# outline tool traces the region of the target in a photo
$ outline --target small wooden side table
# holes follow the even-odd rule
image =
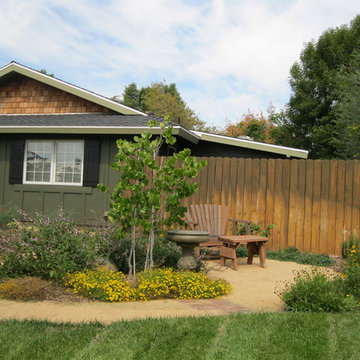
[[[233,235],[231,236],[219,236],[218,240],[219,239],[223,244],[220,250],[220,265],[225,266],[226,259],[232,259],[232,266],[234,270],[238,269],[236,258],[236,250],[237,246],[242,245],[247,245],[248,255],[247,263],[252,264],[254,254],[258,254],[260,261],[260,266],[265,268],[266,253],[265,250],[265,244],[268,240],[268,238],[259,236],[249,235]]]

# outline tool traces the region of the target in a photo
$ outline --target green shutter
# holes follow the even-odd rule
[[[15,140],[11,143],[10,150],[10,160],[9,183],[11,184],[22,184],[23,176],[24,156],[25,146],[25,142],[24,138],[19,140]]]
[[[85,139],[84,158],[83,186],[96,187],[99,181],[99,173],[100,151],[100,140],[96,139]]]

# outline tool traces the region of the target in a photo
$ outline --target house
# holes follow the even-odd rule
[[[48,213],[55,211],[61,203],[67,208],[73,211],[75,220],[82,221],[93,218],[92,209],[102,215],[107,208],[107,198],[95,188],[98,183],[103,182],[111,187],[116,184],[116,175],[109,165],[117,151],[116,138],[130,138],[149,129],[147,123],[155,117],[136,110],[104,97],[61,80],[34,70],[18,63],[13,62],[0,69],[0,205],[11,203],[27,211],[35,209]],[[178,125],[174,125],[174,134],[177,138],[176,147],[163,147],[162,156],[187,147],[197,156],[211,156],[271,158],[307,158],[307,151],[223,136],[188,130]],[[155,127],[150,130],[155,134],[160,132],[160,127]]]

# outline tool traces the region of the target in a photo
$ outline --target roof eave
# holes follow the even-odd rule
[[[274,153],[287,156],[285,157],[293,157],[307,159],[308,157],[308,151],[300,149],[291,148],[272,144],[261,143],[254,141],[239,139],[211,134],[204,133],[200,132],[196,132],[200,137],[201,140],[219,143],[223,144],[251,149],[261,151]]]

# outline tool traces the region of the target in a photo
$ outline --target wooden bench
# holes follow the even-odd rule
[[[210,204],[201,204],[197,205],[189,205],[187,214],[185,212],[185,223],[191,230],[206,231],[210,233],[210,241],[200,244],[200,247],[221,247],[223,243],[219,240],[219,236],[225,235],[227,232],[227,228],[230,221],[232,224],[232,232],[235,236],[239,222],[240,223],[244,223],[246,235],[251,235],[250,225],[251,221],[247,220],[241,220],[230,218],[228,216],[228,207],[220,205]]]
[[[230,236],[219,236],[218,240],[222,242],[222,246],[220,250],[220,265],[225,266],[226,259],[232,259],[232,266],[234,270],[238,269],[236,254],[236,250],[237,246],[242,245],[247,245],[248,255],[247,263],[252,264],[254,254],[258,254],[260,261],[260,266],[264,268],[265,266],[266,255],[265,248],[265,244],[268,240],[268,238],[259,236],[249,235],[234,235]]]

